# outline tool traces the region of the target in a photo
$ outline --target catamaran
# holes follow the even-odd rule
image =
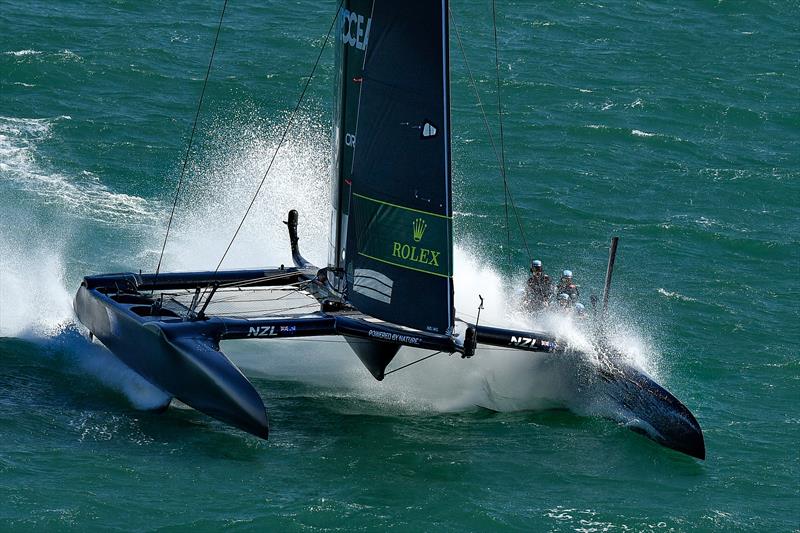
[[[375,379],[381,380],[401,347],[461,355],[466,366],[475,358],[494,356],[480,348],[488,346],[522,351],[533,357],[559,358],[580,350],[554,334],[480,324],[480,311],[475,322],[460,319],[454,305],[448,0],[342,0],[335,19],[336,85],[333,132],[331,216],[328,264],[320,269],[304,259],[298,242],[299,212],[290,210],[287,220],[292,266],[194,272],[160,272],[160,264],[154,273],[121,273],[86,276],[73,303],[79,320],[118,358],[168,396],[219,420],[264,439],[269,435],[268,417],[261,396],[244,374],[220,349],[221,341],[247,339],[267,344],[276,339],[341,336]],[[608,363],[596,370],[608,393],[638,422],[634,428],[661,444],[697,458],[705,458],[704,434],[694,416],[682,403],[641,370],[615,356],[615,348],[599,337],[594,348]]]

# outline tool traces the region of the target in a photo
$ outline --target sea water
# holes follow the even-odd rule
[[[582,388],[553,366],[520,356],[461,358],[441,355],[375,382],[342,343],[282,345],[232,343],[224,348],[240,361],[267,405],[273,432],[264,442],[179,405],[160,415],[146,411],[163,403],[163,394],[120,363],[76,322],[70,303],[82,275],[153,268],[157,265],[222,2],[0,2],[0,531],[430,530],[637,531],[721,530],[788,531],[800,529],[800,374],[797,276],[800,272],[800,86],[797,2],[497,2],[499,69],[507,175],[513,201],[507,221],[501,174],[454,30],[451,44],[456,304],[460,315],[472,318],[483,295],[485,324],[537,325],[517,305],[530,258],[540,258],[551,276],[568,267],[575,273],[584,300],[601,291],[610,236],[621,236],[611,298],[614,338],[636,364],[666,386],[694,412],[705,433],[708,458],[703,463],[663,448],[580,403]],[[229,3],[164,261],[165,270],[214,268],[269,164],[336,10],[335,2],[241,2]],[[265,184],[223,267],[288,264],[291,259],[283,219],[290,208],[300,209],[302,251],[316,264],[326,263],[333,56],[328,48]],[[451,6],[495,143],[500,148],[491,2],[459,2]],[[580,327],[569,321],[541,317],[575,343],[586,342]]]

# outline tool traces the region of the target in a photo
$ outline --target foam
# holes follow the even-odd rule
[[[686,302],[696,302],[696,299],[688,296],[686,296],[674,291],[669,291],[663,288],[659,288],[657,291],[659,294],[669,299],[675,299]]]
[[[636,129],[634,129],[630,131],[632,135],[642,137],[652,137],[656,136],[656,134]]]
[[[37,151],[38,145],[50,138],[54,126],[59,122],[72,119],[68,116],[45,119],[17,118],[0,116],[0,171],[3,181],[16,190],[23,191],[39,196],[44,204],[69,212],[71,216],[111,225],[138,225],[149,226],[161,219],[156,217],[161,205],[136,196],[112,191],[100,181],[99,177],[87,171],[74,175],[69,175],[46,168],[40,161]]]
[[[13,56],[18,57],[33,55],[39,55],[43,53],[43,52],[35,50],[29,49],[22,50],[14,51],[9,51],[3,52],[3,55],[9,55]]]
[[[121,393],[128,398],[135,407],[142,409],[154,409],[162,406],[170,399],[164,394],[126,366],[103,347],[87,338],[86,331],[75,322],[71,302],[71,295],[64,286],[64,261],[60,251],[53,246],[23,248],[10,243],[0,235],[0,337],[16,337],[35,343],[41,347],[39,354],[45,358],[55,351],[72,360],[74,371],[91,375],[107,386]]]

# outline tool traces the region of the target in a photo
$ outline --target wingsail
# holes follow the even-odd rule
[[[330,264],[344,276],[347,300],[362,312],[390,322],[441,335],[452,331],[454,321],[452,271],[452,218],[451,195],[447,2],[353,2],[341,13],[338,49],[339,95],[335,133],[336,156],[334,181],[336,214],[334,246]]]

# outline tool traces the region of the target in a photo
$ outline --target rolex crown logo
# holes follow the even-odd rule
[[[421,218],[416,218],[412,224],[413,226],[413,240],[416,242],[420,242],[422,238],[427,227],[426,222]]]

